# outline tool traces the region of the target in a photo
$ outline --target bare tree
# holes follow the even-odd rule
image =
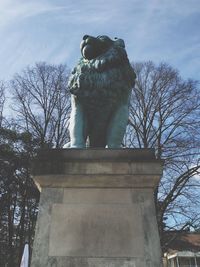
[[[69,71],[65,65],[51,65],[44,63],[36,63],[34,67],[28,67],[20,74],[16,74],[11,82],[12,93],[14,94],[14,99],[13,108],[16,112],[20,123],[26,130],[32,133],[35,138],[38,138],[41,147],[49,146],[62,147],[68,140],[68,120],[70,107],[69,94],[67,88],[67,84]]]
[[[161,237],[166,226],[178,229],[191,225],[200,224],[200,218],[199,201],[197,196],[199,181],[196,177],[199,173],[200,168],[199,161],[200,138],[199,134],[200,128],[200,102],[198,82],[193,80],[184,81],[180,76],[177,70],[164,63],[157,66],[151,62],[133,64],[137,77],[136,85],[133,91],[131,101],[129,123],[124,141],[126,146],[132,147],[149,148],[155,148],[157,159],[161,158],[165,159],[164,174],[159,187],[155,191],[155,199],[157,206],[158,223]]]
[[[0,127],[2,126],[3,116],[3,111],[5,100],[5,86],[3,81],[0,81]]]

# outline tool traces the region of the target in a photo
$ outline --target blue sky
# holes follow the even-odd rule
[[[167,62],[180,71],[181,75],[185,78],[189,78],[200,79],[200,0],[97,0],[0,0],[0,80],[12,78],[13,74],[21,71],[26,65],[32,65],[37,61],[45,61],[51,63],[66,63],[71,69],[80,57],[79,43],[84,34],[95,35],[108,35],[112,38],[116,37],[123,38],[126,44],[128,54],[130,61],[138,61],[151,60],[157,63],[163,61]]]

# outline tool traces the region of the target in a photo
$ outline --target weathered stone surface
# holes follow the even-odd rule
[[[38,174],[42,169],[38,169],[39,163],[43,162],[46,163],[54,161],[76,161],[74,162],[86,160],[90,162],[94,160],[107,161],[111,160],[114,161],[126,161],[124,162],[131,161],[148,161],[155,160],[155,156],[154,149],[143,149],[137,148],[131,149],[127,148],[119,149],[104,149],[100,148],[96,149],[77,149],[70,148],[72,149],[42,149],[38,151],[38,154],[34,161],[36,162],[36,168],[32,170]]]
[[[162,161],[155,159],[154,150],[152,149],[48,149],[44,150],[40,150],[37,156],[33,162],[32,168],[32,172],[34,176],[45,175],[59,174],[60,175],[65,174],[69,174],[67,168],[65,168],[65,164],[74,163],[81,163],[85,164],[96,163],[98,164],[102,162],[109,165],[111,163],[117,163],[115,167],[117,167],[119,163],[125,163],[126,167],[128,163],[132,163],[132,164],[141,162],[142,163],[157,163],[157,166],[160,170],[159,175],[162,170],[161,165],[162,167]],[[128,174],[126,169],[124,173]],[[155,174],[154,170],[151,174]],[[99,170],[96,171],[100,174]],[[82,172],[78,174],[83,174]]]
[[[143,250],[144,244],[142,228],[141,214],[138,205],[103,204],[94,205],[86,204],[70,204],[66,205],[60,204],[53,204],[51,224],[49,255],[52,256],[66,256],[89,257],[144,257]]]
[[[34,179],[39,189],[42,187],[58,187],[60,186],[66,188],[66,187],[73,188],[111,188],[155,188],[159,181],[161,175],[121,175],[109,175],[105,174],[97,175],[85,175],[79,174],[81,175],[46,175],[36,176]]]
[[[61,257],[50,257],[48,261],[48,267],[159,267],[161,266],[148,265],[148,264],[144,259],[136,258],[87,258]]]
[[[143,231],[144,231],[145,245],[144,250],[145,248],[145,254],[147,259],[153,259],[154,261],[155,266],[162,266],[161,261],[161,256],[160,258],[161,253],[158,230],[157,225],[156,215],[154,201],[153,196],[153,192],[149,190],[143,190],[143,191],[139,193],[140,199],[141,200],[140,205],[142,213]]]
[[[74,204],[74,203],[78,204],[130,204],[132,203],[131,194],[131,190],[129,189],[118,189],[98,188],[91,188],[93,189],[85,188],[65,188],[64,191],[63,203]]]
[[[34,247],[31,266],[38,267],[47,266],[48,257],[49,243],[49,238],[51,219],[51,212],[52,204],[55,203],[61,203],[63,199],[63,190],[61,187],[60,189],[56,188],[47,188],[49,189],[44,188],[42,191],[40,199],[40,204],[38,217],[34,242]]]

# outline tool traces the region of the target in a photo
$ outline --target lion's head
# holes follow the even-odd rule
[[[114,41],[113,41],[107,36],[97,36],[96,38],[88,35],[85,35],[80,45],[81,52],[83,57],[86,59],[90,60],[96,58],[101,55],[103,54],[113,45]]]
[[[124,41],[121,39],[115,38],[115,40],[111,40],[108,36],[100,36],[94,37],[87,35],[85,35],[80,45],[82,57],[77,65],[72,72],[69,82],[69,89],[71,93],[75,95],[81,100],[83,104],[88,105],[91,103],[98,106],[98,103],[104,103],[115,104],[122,99],[124,94],[134,86],[135,78],[135,74],[130,64],[126,53]]]

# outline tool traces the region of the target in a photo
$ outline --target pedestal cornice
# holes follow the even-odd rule
[[[35,180],[39,187],[78,187],[82,188],[86,187],[117,188],[134,188],[149,187],[154,188],[158,184],[162,171],[163,161],[155,159],[155,154],[153,149],[52,149],[50,150],[40,150],[33,162],[32,172]]]

